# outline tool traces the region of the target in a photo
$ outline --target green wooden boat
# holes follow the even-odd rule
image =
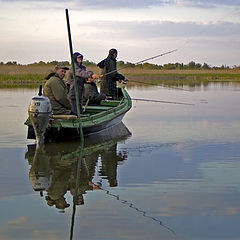
[[[84,105],[84,114],[81,114],[81,118],[83,133],[85,136],[102,131],[108,128],[118,124],[121,122],[126,112],[130,110],[132,105],[131,99],[124,87],[118,87],[118,96],[117,100],[103,100],[100,105]],[[77,116],[71,115],[51,115],[49,120],[47,124],[46,132],[44,134],[44,142],[53,142],[67,140],[79,137],[79,121]],[[25,123],[28,127],[28,132],[27,139],[36,139],[36,133],[34,130],[33,125],[29,117]]]

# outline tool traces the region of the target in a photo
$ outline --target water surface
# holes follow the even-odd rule
[[[0,223],[0,239],[92,239],[184,239],[189,240],[240,239],[240,231],[238,224],[240,220],[240,136],[239,85],[231,84],[209,84],[211,85],[194,87],[183,86],[189,91],[153,86],[137,86],[127,89],[132,98],[154,99],[185,103],[191,103],[195,105],[166,104],[138,101],[133,101],[133,107],[125,116],[124,123],[131,133],[116,139],[96,138],[93,144],[90,140],[84,151],[84,157],[81,163],[77,162],[79,154],[79,143],[73,142],[46,145],[44,149],[36,151],[34,141],[25,139],[27,130],[23,123],[27,117],[27,107],[32,96],[37,94],[37,90],[22,89],[0,90],[0,107],[1,111],[0,126],[0,205],[1,212]],[[76,188],[78,192],[77,201],[73,204]]]

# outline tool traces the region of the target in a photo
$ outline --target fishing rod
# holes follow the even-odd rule
[[[179,49],[175,49],[173,50],[159,54],[155,56],[145,59],[142,60],[135,63],[133,64],[135,65],[145,62],[149,60],[150,60],[166,55],[174,52],[178,50]],[[101,79],[103,76],[106,76],[115,72],[119,71],[128,67],[130,66],[125,66],[121,68],[120,67],[117,71],[117,69],[101,75],[100,76]],[[157,86],[154,84],[146,83],[133,80],[130,81],[133,82],[149,85],[152,85]],[[181,90],[185,91],[189,91],[191,90],[187,90],[183,88],[173,87],[169,87],[168,85],[168,88]],[[157,85],[160,86],[165,87],[167,86],[161,85]]]
[[[186,105],[190,105],[192,106],[196,104],[188,103],[179,102],[171,101],[165,101],[161,100],[149,99],[135,98],[131,98],[131,100],[139,101],[152,102],[160,103],[175,104]]]
[[[145,62],[149,60],[150,60],[166,55],[174,52],[178,50],[176,49],[173,50],[159,54],[155,56],[145,59],[135,63],[133,64],[135,65]],[[100,78],[104,76],[108,75],[117,71],[118,71],[119,71],[128,67],[130,66],[125,66],[121,68],[120,68],[117,70],[117,69],[104,74],[100,75]]]

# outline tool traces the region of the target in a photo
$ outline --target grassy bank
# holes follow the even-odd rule
[[[231,69],[225,70],[150,70],[142,69],[126,68],[119,72],[128,77],[131,82],[131,79],[133,84],[134,81],[147,82],[154,84],[156,82],[160,82],[166,85],[177,85],[182,84],[187,85],[198,84],[201,82],[207,83],[208,82],[240,82],[240,70],[235,70]],[[45,83],[44,77],[55,67],[53,66],[34,66],[20,66],[18,65],[14,66],[10,66],[4,65],[0,67],[0,87],[28,87],[32,86],[34,87]],[[100,69],[94,66],[87,68],[95,73],[100,73]]]

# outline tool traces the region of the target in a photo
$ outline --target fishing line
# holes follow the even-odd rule
[[[173,234],[176,235],[175,231],[169,227],[163,224],[164,223],[160,220],[147,214],[147,212],[138,208],[139,207],[135,207],[133,203],[131,203],[128,201],[120,198],[120,196],[112,193],[108,190],[103,188],[102,185],[103,178],[98,174],[101,172],[102,166],[101,157],[99,154],[95,168],[95,172],[92,181],[92,183],[101,190],[105,192],[108,195],[113,197],[117,200],[140,213],[144,217],[148,218],[156,222],[161,226],[169,231]]]
[[[142,82],[143,81],[130,80],[130,83],[133,82],[141,84],[154,86],[167,88],[172,89],[180,90],[185,91],[191,92],[191,90],[186,89],[178,87],[166,86],[162,84],[157,84]]]
[[[173,104],[189,105],[193,105],[192,106],[196,104],[188,103],[179,102],[171,101],[167,101],[161,100],[149,99],[135,98],[131,98],[131,100],[139,101],[152,102],[160,103]]]

